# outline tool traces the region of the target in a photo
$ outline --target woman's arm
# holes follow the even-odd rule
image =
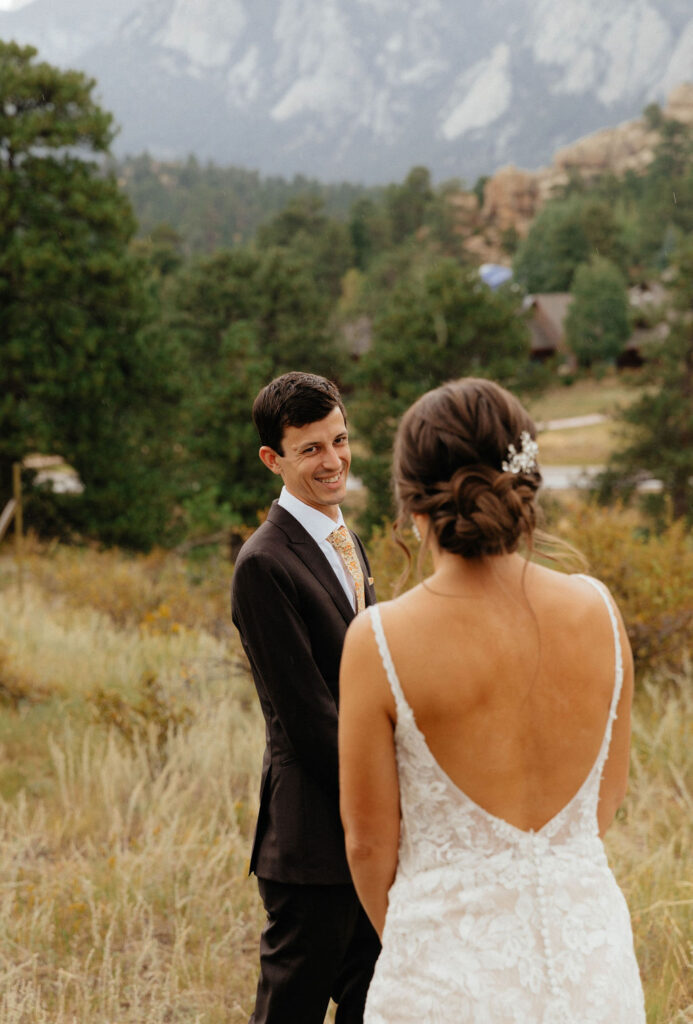
[[[354,883],[361,902],[378,934],[382,936],[387,907],[389,889],[394,879],[397,863],[400,824],[399,791],[394,741],[394,703],[377,648],[368,614],[357,616],[347,632],[340,668],[339,755],[340,763],[340,805],[346,840],[346,852]]]

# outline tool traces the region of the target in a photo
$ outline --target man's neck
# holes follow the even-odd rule
[[[278,502],[290,511],[293,509],[299,514],[306,514],[310,516],[317,514],[328,518],[338,525],[344,522],[343,516],[341,512],[341,508],[339,504],[319,507],[309,504],[294,494],[284,485]]]

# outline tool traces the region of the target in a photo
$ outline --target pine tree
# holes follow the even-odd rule
[[[596,256],[576,269],[571,291],[573,298],[566,315],[565,328],[568,344],[581,366],[590,367],[594,362],[611,361],[619,355],[630,333],[628,298],[625,279],[618,268],[609,260]]]
[[[660,496],[650,496],[649,503],[657,513],[661,512],[662,500],[669,500],[674,518],[684,518],[693,525],[693,244],[689,241],[676,254],[671,308],[668,319],[669,333],[653,352],[640,382],[645,384],[642,396],[620,413],[620,419],[626,427],[624,446],[615,453],[601,482],[601,499],[608,500],[618,493],[631,493],[642,474],[648,474],[661,481],[663,490]]]
[[[11,463],[34,451],[62,454],[77,470],[85,485],[84,497],[71,504],[80,528],[108,540],[148,546],[163,524],[164,513],[144,463],[143,450],[156,381],[164,371],[141,334],[146,308],[138,264],[128,248],[135,226],[131,208],[113,178],[103,173],[96,160],[107,151],[113,136],[112,119],[91,98],[95,83],[76,71],[64,71],[36,61],[36,49],[0,41],[0,463],[0,497],[7,491]],[[144,489],[152,488],[151,500],[145,500]]]
[[[368,489],[368,505],[364,519],[366,529],[379,524],[393,513],[390,481],[392,444],[398,418],[418,396],[447,380],[466,375],[487,376],[506,382],[522,376],[528,367],[529,341],[526,325],[519,314],[516,295],[509,291],[493,292],[481,282],[476,271],[462,268],[452,259],[440,259],[422,271],[416,268],[396,286],[386,307],[374,323],[372,347],[361,360],[354,377],[354,394],[349,404],[359,441],[368,453],[355,460],[355,470]]]
[[[219,528],[224,522],[257,525],[257,512],[267,506],[276,492],[276,483],[257,457],[259,443],[251,418],[252,401],[259,390],[274,377],[289,370],[304,370],[338,378],[342,361],[326,328],[328,305],[319,291],[307,264],[290,249],[274,246],[262,252],[252,249],[222,250],[183,270],[178,277],[176,308],[170,327],[185,354],[188,372],[180,420],[189,462],[189,478],[194,491],[184,500],[192,525]]]
[[[621,227],[610,205],[597,195],[573,194],[563,199],[555,199],[545,205],[533,221],[527,238],[520,244],[514,260],[515,279],[530,292],[564,292],[570,290],[577,267],[591,258],[595,253],[612,260],[619,267],[625,262],[625,247],[621,234]]]

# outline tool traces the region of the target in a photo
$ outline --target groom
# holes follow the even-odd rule
[[[356,611],[376,601],[366,555],[359,539],[345,527],[341,511],[351,459],[344,406],[335,384],[313,374],[290,372],[274,380],[258,394],[251,412],[262,443],[258,454],[266,467],[284,481],[281,496],[271,506],[267,519],[241,549],[234,568],[231,611],[251,667],[266,726],[260,805],[249,869],[256,874],[267,918],[260,942],[260,973],[251,1024],[322,1024],[330,997],[338,1004],[337,1024],[359,1024],[380,943],[358,900],[349,875],[339,811],[337,728],[339,663],[345,632]]]

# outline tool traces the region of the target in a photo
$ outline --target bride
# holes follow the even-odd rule
[[[384,945],[369,991],[364,1021],[373,1024],[645,1024],[644,1006],[627,906],[608,865],[601,840],[625,794],[629,758],[632,657],[621,617],[604,585],[588,576],[564,574],[528,561],[516,551],[522,540],[531,552],[535,521],[535,494],[541,482],[533,422],[514,396],[488,380],[465,378],[427,393],[406,412],[397,431],[393,471],[400,518],[411,518],[433,558],[434,573],[400,598],[370,608],[350,626],[343,654],[340,685],[341,804],[349,862],[358,894]]]

